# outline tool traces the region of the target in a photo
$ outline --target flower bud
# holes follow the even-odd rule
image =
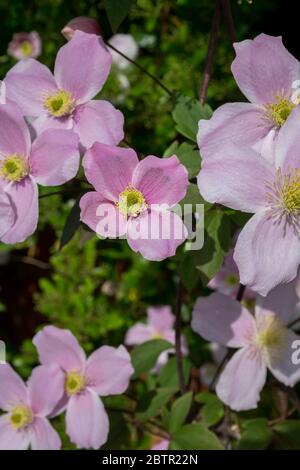
[[[92,18],[83,16],[78,17],[72,19],[72,20],[68,22],[66,26],[63,28],[61,32],[66,39],[69,40],[71,39],[73,35],[76,30],[80,30],[86,33],[92,34],[101,35],[101,30],[100,26],[96,20]]]

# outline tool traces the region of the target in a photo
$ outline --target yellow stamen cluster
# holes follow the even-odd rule
[[[300,213],[300,168],[289,170],[283,175],[280,168],[276,171],[276,181],[268,187],[270,191],[267,194],[267,200],[271,207],[274,213],[284,214],[290,217],[291,221],[297,222],[297,218]]]
[[[33,49],[32,45],[30,41],[25,41],[23,42],[22,42],[20,46],[19,46],[22,53],[25,57],[30,57],[32,55]]]
[[[272,121],[275,126],[279,128],[284,124],[295,106],[295,104],[289,99],[281,95],[277,95],[274,102],[265,105],[265,110],[267,118]]]
[[[49,114],[55,117],[62,117],[71,114],[75,107],[75,101],[72,96],[70,92],[62,90],[58,90],[55,94],[50,94],[45,96],[44,102],[44,106],[47,110]]]
[[[28,163],[25,158],[16,154],[13,154],[8,156],[1,161],[0,166],[0,176],[5,179],[11,182],[20,182],[24,177],[28,175],[29,171]]]
[[[275,359],[280,358],[283,352],[286,343],[288,331],[284,324],[278,318],[275,314],[270,312],[259,315],[257,322],[257,331],[256,340],[257,344],[263,351],[268,359]]]
[[[147,205],[144,197],[142,193],[138,190],[131,186],[128,186],[124,191],[119,194],[119,200],[117,204],[118,209],[124,216],[129,217],[136,217],[142,212],[147,209]]]
[[[15,407],[11,410],[10,417],[10,422],[13,427],[13,428],[17,430],[22,429],[29,425],[33,420],[33,416],[31,410],[25,405],[19,405]]]
[[[66,374],[65,388],[67,395],[70,396],[80,393],[85,387],[85,380],[84,376],[80,373],[76,371],[71,371]]]

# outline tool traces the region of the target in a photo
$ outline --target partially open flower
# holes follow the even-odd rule
[[[41,53],[42,42],[40,37],[37,32],[34,31],[29,33],[22,33],[24,32],[14,34],[11,42],[9,43],[7,53],[11,56],[18,60],[30,58],[37,58]]]
[[[76,30],[80,30],[86,33],[92,34],[101,35],[101,31],[99,23],[95,19],[88,17],[84,16],[80,16],[74,18],[68,22],[61,32],[66,39],[69,40],[72,38]]]

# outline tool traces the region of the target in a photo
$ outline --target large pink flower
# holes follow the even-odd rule
[[[0,366],[0,408],[6,412],[0,416],[0,450],[25,450],[30,446],[32,450],[59,450],[61,446],[61,442],[59,436],[50,424],[47,418],[53,411],[62,396],[62,389],[64,382],[64,375],[60,369],[53,365],[48,367],[42,366],[37,367],[33,370],[26,387],[23,381],[11,367],[5,363]]]
[[[0,224],[0,237],[3,242],[12,244],[23,241],[35,231],[38,219],[38,190],[37,183],[46,186],[60,185],[74,177],[78,171],[79,163],[79,146],[78,137],[74,132],[67,130],[49,129],[43,133],[31,144],[29,129],[20,111],[15,104],[0,105],[0,188],[3,192],[0,199],[0,209],[3,219]]]
[[[80,202],[81,212],[81,220],[101,236],[114,238],[126,235],[128,243],[132,250],[141,253],[144,258],[159,261],[174,255],[178,246],[186,239],[187,232],[180,217],[172,211],[168,210],[185,196],[188,184],[187,172],[176,156],[161,159],[150,155],[140,162],[133,149],[107,146],[96,142],[86,153],[83,160],[83,165],[86,177],[96,190],[85,194]]]
[[[106,442],[109,429],[109,421],[102,402],[99,396],[121,394],[127,389],[130,378],[134,371],[127,350],[122,346],[115,348],[108,346],[101,347],[92,353],[88,360],[76,339],[69,330],[60,329],[53,326],[47,326],[34,337],[33,342],[37,348],[41,363],[45,365],[54,364],[59,366],[64,372],[65,379],[62,389],[64,396],[55,413],[59,413],[66,409],[66,429],[71,441],[75,443],[78,448],[92,448],[97,449]]]
[[[206,200],[223,204],[234,209],[255,214],[244,227],[238,238],[234,253],[234,259],[239,269],[241,283],[245,284],[263,295],[280,283],[286,283],[295,278],[300,260],[300,136],[299,132],[300,108],[294,109],[286,124],[279,133],[276,147],[274,164],[269,163],[253,150],[232,145],[225,148],[210,158],[204,160],[198,179],[199,190]]]
[[[299,104],[299,94],[295,92],[294,85],[299,87],[300,71],[300,63],[285,48],[282,43],[281,37],[275,37],[261,34],[253,40],[246,40],[235,44],[236,57],[232,65],[232,71],[235,79],[241,90],[251,103],[231,103],[223,105],[215,112],[210,120],[199,120],[198,142],[202,158],[206,158],[223,148],[226,143],[232,141],[237,144],[250,146],[260,152],[266,158],[272,160],[274,152],[274,147],[278,134],[279,129],[286,125],[286,120],[293,108]]]
[[[169,306],[162,306],[160,307],[150,307],[147,311],[147,323],[137,323],[128,330],[125,339],[125,344],[130,346],[134,345],[138,345],[153,339],[164,339],[174,346],[175,344],[175,333],[174,326],[175,318]],[[154,371],[157,372],[160,368],[163,365],[167,362],[170,353],[174,352],[173,348],[160,353]],[[181,345],[182,353],[186,355],[187,353],[187,347],[185,337],[181,336]]]
[[[238,348],[238,350],[229,361],[221,374],[216,387],[216,391],[220,399],[237,411],[256,408],[261,392],[266,380],[267,368],[281,382],[288,386],[292,386],[300,380],[300,367],[292,363],[292,345],[295,340],[299,341],[300,337],[286,326],[299,312],[297,311],[299,299],[296,295],[294,282],[293,284],[280,286],[272,291],[268,297],[261,299],[261,304],[256,306],[255,317],[237,301],[220,293],[215,293],[208,297],[198,299],[193,312],[192,325],[193,330],[207,340],[216,342],[231,348]]]
[[[123,116],[108,101],[92,100],[99,91],[105,82],[109,73],[112,59],[101,38],[93,34],[89,34],[76,30],[70,42],[63,46],[57,54],[53,76],[48,68],[34,59],[29,59],[21,61],[10,70],[5,79],[7,98],[16,102],[21,108],[25,116],[35,118],[33,125],[38,134],[47,128],[54,128],[73,129],[79,136],[82,147],[88,147],[97,141],[113,145],[119,143],[123,136]]]

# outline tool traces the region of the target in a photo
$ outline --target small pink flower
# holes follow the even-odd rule
[[[61,446],[61,442],[59,436],[50,424],[47,418],[53,411],[62,396],[62,389],[64,382],[64,376],[60,369],[53,365],[48,367],[42,366],[37,367],[33,370],[26,387],[23,381],[11,367],[5,363],[0,366],[0,408],[6,412],[0,416],[0,450],[26,450],[30,446],[32,450],[59,450]]]
[[[42,42],[40,37],[37,32],[34,31],[29,33],[18,33],[14,34],[12,40],[9,44],[7,52],[8,54],[18,60],[32,58],[37,58],[41,53]]]
[[[296,277],[300,260],[300,238],[299,234],[300,214],[300,136],[299,132],[300,112],[299,106],[293,110],[285,126],[282,127],[278,135],[274,164],[270,163],[253,150],[235,145],[227,145],[218,153],[202,161],[202,168],[198,177],[198,185],[203,198],[212,203],[220,203],[233,209],[254,214],[242,230],[237,240],[234,253],[234,259],[238,267],[241,283],[260,293],[265,295],[278,284],[290,282]]]
[[[97,141],[112,145],[119,143],[123,138],[123,115],[107,101],[91,99],[97,95],[107,79],[110,69],[112,59],[101,38],[93,34],[88,34],[81,31],[75,31],[73,39],[59,50],[55,61],[54,76],[46,66],[33,59],[28,59],[17,64],[7,73],[5,80],[7,98],[17,103],[26,117],[37,118],[31,123],[38,135],[44,130],[50,128],[72,129],[79,135],[82,146],[87,148]]]
[[[256,408],[260,397],[260,393],[266,381],[267,369],[281,382],[288,386],[294,386],[300,379],[300,368],[292,362],[293,342],[300,339],[287,325],[299,314],[299,300],[296,294],[295,283],[276,287],[266,298],[262,298],[256,308],[255,317],[237,301],[220,293],[215,293],[208,297],[198,299],[194,308],[192,320],[192,329],[208,341],[214,341],[224,346],[232,348],[238,348],[238,350],[229,361],[221,374],[216,387],[216,393],[222,401],[237,411]]]
[[[132,35],[128,34],[116,34],[110,38],[109,43],[121,52],[133,60],[137,57],[139,50],[138,45]],[[130,64],[130,62],[112,49],[110,49],[110,54],[111,52],[113,64],[115,64],[118,68],[123,70],[127,68]]]
[[[300,63],[283,46],[281,37],[275,37],[261,34],[253,40],[247,40],[234,44],[236,52],[236,57],[232,64],[232,72],[238,85],[250,103],[228,103],[216,110],[210,120],[199,120],[198,142],[202,158],[206,159],[216,152],[222,151],[228,142],[233,142],[238,145],[249,146],[258,151],[271,162],[274,157],[274,150],[279,130],[286,126],[286,121],[293,108],[299,104],[299,93],[296,92],[295,87],[299,88],[300,70]]]
[[[89,34],[94,34],[99,36],[101,35],[101,31],[99,23],[94,19],[89,17],[83,16],[79,16],[81,17],[76,17],[69,21],[66,25],[61,32],[65,38],[69,41],[73,37],[76,30],[79,30]]]
[[[4,192],[0,199],[0,210],[4,218],[0,224],[0,235],[3,242],[12,244],[23,241],[35,231],[38,219],[38,184],[45,186],[54,186],[62,184],[74,177],[78,171],[79,163],[79,144],[77,135],[71,131],[50,129],[41,134],[32,145],[28,127],[18,107],[14,103],[0,105],[0,188]]]
[[[161,441],[154,445],[151,449],[152,450],[156,450],[154,451],[161,450],[168,450],[169,448],[170,443],[169,439],[162,439]]]
[[[125,344],[130,346],[134,345],[138,345],[153,339],[164,339],[173,345],[175,345],[175,333],[174,326],[175,318],[169,306],[163,306],[161,307],[150,307],[147,311],[147,323],[137,323],[128,330],[125,339]],[[173,348],[165,351],[160,354],[153,372],[158,372],[161,367],[168,361],[169,354],[174,352]],[[186,355],[187,353],[187,347],[184,335],[181,338],[181,345],[182,353]]]
[[[239,279],[239,274],[237,266],[233,258],[233,250],[230,250],[228,254],[225,258],[224,263],[222,267],[218,273],[211,279],[208,285],[211,289],[214,289],[220,292],[233,297],[236,297],[239,289],[240,284]],[[247,286],[243,296],[243,301],[253,301],[255,298],[255,293],[249,288]]]
[[[64,373],[65,381],[62,385],[63,399],[55,411],[56,415],[66,409],[66,427],[67,433],[71,440],[79,448],[89,448],[98,449],[106,442],[109,429],[109,421],[102,402],[99,396],[122,394],[127,389],[130,378],[134,371],[127,350],[122,346],[115,348],[108,346],[101,347],[92,353],[88,360],[76,339],[69,330],[60,329],[53,326],[47,326],[34,337],[33,342],[37,349],[41,363],[45,365],[55,364],[61,368]]]
[[[81,220],[99,235],[114,238],[126,235],[128,243],[132,250],[141,253],[145,259],[159,261],[174,255],[178,246],[187,238],[187,232],[180,217],[173,212],[168,210],[185,196],[188,184],[187,171],[175,155],[168,158],[160,158],[153,156],[149,156],[139,162],[137,155],[132,149],[108,146],[96,142],[86,153],[83,160],[83,165],[86,177],[94,187],[96,191],[86,193],[80,201],[81,213]]]

